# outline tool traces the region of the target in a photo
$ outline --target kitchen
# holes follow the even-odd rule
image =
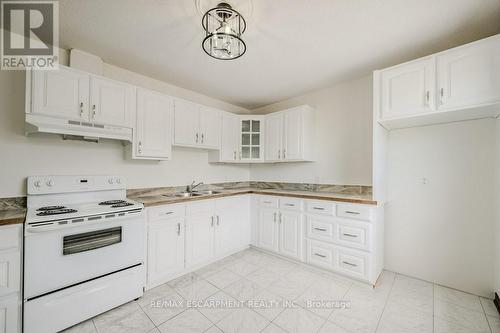
[[[0,148],[2,152],[0,198],[0,332],[380,332],[500,332],[500,316],[493,300],[500,287],[500,72],[500,4],[496,1],[411,2],[411,8],[391,0],[361,4],[321,1],[316,4],[239,0],[228,4],[211,1],[70,1],[58,2],[59,28],[58,69],[0,70]],[[231,19],[237,26],[229,38],[236,47],[226,54],[210,43],[212,23]],[[309,50],[298,47],[313,30],[318,34],[305,40]],[[423,19],[434,23],[416,31]],[[311,23],[300,28],[295,17]],[[377,32],[378,37],[368,36],[367,29]],[[455,9],[442,17],[448,5]]]

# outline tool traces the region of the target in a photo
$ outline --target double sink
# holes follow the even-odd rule
[[[176,193],[165,195],[162,196],[171,197],[187,198],[191,197],[208,196],[222,193],[224,192],[218,191],[207,190],[205,191],[200,191],[184,192]]]

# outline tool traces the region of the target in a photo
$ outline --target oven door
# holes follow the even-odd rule
[[[48,231],[26,234],[25,243],[24,297],[26,300],[74,285],[139,264],[144,263],[144,239],[145,221],[144,212],[136,215],[113,219],[99,224],[86,225],[70,228],[55,229]]]

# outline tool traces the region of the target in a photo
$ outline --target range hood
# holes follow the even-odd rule
[[[78,139],[80,140],[96,142],[100,139],[110,139],[127,141],[132,142],[132,129],[123,127],[112,126],[101,124],[82,121],[77,121],[31,114],[26,114],[26,126],[25,130],[26,134],[39,133],[44,133],[61,134],[66,139]]]

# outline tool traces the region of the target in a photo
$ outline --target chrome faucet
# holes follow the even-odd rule
[[[205,183],[201,182],[197,183],[196,185],[194,180],[191,184],[186,187],[186,192],[191,193],[192,193],[195,188]]]

